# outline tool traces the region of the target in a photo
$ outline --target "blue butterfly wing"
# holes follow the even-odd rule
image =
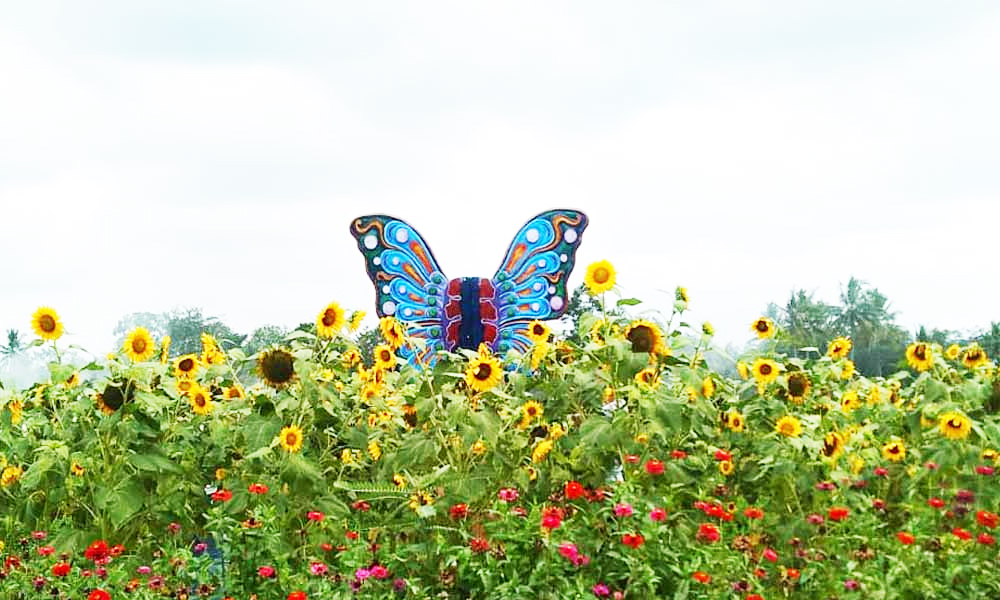
[[[503,353],[511,349],[524,353],[532,344],[527,334],[528,325],[535,319],[544,320],[560,318],[566,311],[568,302],[568,279],[575,262],[575,255],[588,222],[585,213],[571,210],[553,210],[539,214],[522,226],[512,242],[502,264],[492,279],[496,292],[495,299],[498,317],[498,336],[496,350]]]
[[[429,247],[416,230],[402,220],[383,215],[370,215],[354,219],[350,228],[364,257],[368,274],[375,287],[376,295],[376,311],[379,317],[393,316],[405,325],[409,336],[426,340],[425,349],[417,355],[414,349],[407,345],[400,353],[411,362],[428,363],[436,351],[444,349],[444,337],[442,317],[447,279],[441,271]]]

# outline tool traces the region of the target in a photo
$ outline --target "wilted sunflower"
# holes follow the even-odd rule
[[[603,260],[593,263],[588,266],[585,276],[585,284],[592,295],[597,295],[612,289],[615,284],[616,273],[614,268],[610,262]]]
[[[929,344],[922,342],[915,342],[907,347],[905,354],[907,363],[916,370],[922,372],[928,370],[933,365],[934,359],[933,350]]]
[[[130,381],[126,381],[125,383],[117,384],[110,383],[106,385],[103,391],[95,396],[95,402],[100,410],[106,414],[110,414],[118,410],[128,401],[132,400],[135,390],[134,384]]]
[[[74,388],[79,385],[80,381],[79,371],[74,371],[65,381],[63,385],[67,388]]]
[[[677,286],[675,290],[675,302],[681,302],[687,304],[689,301],[688,291],[687,291],[686,287]]]
[[[303,447],[303,433],[301,429],[298,425],[284,426],[279,433],[279,443],[283,450],[292,453],[298,452]]]
[[[20,423],[22,419],[23,407],[23,402],[18,398],[14,398],[6,405],[11,414],[10,421],[12,425],[16,425]]]
[[[143,327],[137,327],[129,332],[123,344],[123,353],[133,362],[143,362],[150,359],[156,352],[155,344],[148,330]]]
[[[392,347],[387,344],[382,344],[375,347],[373,354],[374,362],[373,360],[374,368],[378,371],[384,371],[392,369],[396,365],[397,359]]]
[[[763,358],[757,358],[754,362],[752,368],[753,375],[759,386],[763,387],[774,381],[779,375],[779,365],[774,360]]]
[[[641,370],[635,375],[634,380],[641,388],[650,389],[656,389],[660,384],[660,378],[657,370],[651,367],[648,367]]]
[[[160,360],[161,364],[167,364],[169,357],[169,350],[171,345],[172,339],[170,335],[165,335],[161,341]]]
[[[954,360],[958,358],[961,352],[961,347],[957,344],[952,344],[948,346],[945,352],[945,357],[949,360]]]
[[[281,348],[274,348],[261,353],[257,362],[257,372],[267,385],[277,390],[287,387],[296,377],[294,366],[294,356],[289,352]]]
[[[850,338],[844,337],[838,337],[829,343],[827,355],[836,360],[846,357],[850,353],[852,346],[852,342]]]
[[[181,378],[192,378],[197,372],[200,367],[200,360],[198,356],[194,354],[188,354],[176,358],[174,364],[174,372],[176,377]]]
[[[789,400],[796,404],[802,404],[805,398],[811,390],[811,382],[807,374],[801,371],[794,371],[787,376],[787,385]]]
[[[71,469],[70,470],[73,475],[79,477],[85,474],[86,470],[83,466],[78,463],[74,461],[71,465]]]
[[[906,453],[906,447],[902,440],[894,439],[885,444],[882,448],[882,457],[892,462],[900,462],[905,459]]]
[[[787,437],[798,437],[802,434],[802,429],[800,421],[795,416],[787,415],[782,417],[776,422],[775,431]]]
[[[406,332],[404,326],[396,319],[392,317],[384,317],[380,319],[379,326],[380,332],[387,343],[396,351],[406,343]]]
[[[326,338],[332,338],[345,326],[345,313],[338,303],[332,301],[318,314],[316,322],[316,327],[317,335]]]
[[[352,314],[348,324],[348,328],[350,332],[356,331],[360,326],[366,314],[366,312],[362,310],[355,310]]]
[[[759,339],[767,339],[773,337],[776,331],[775,325],[771,319],[762,316],[753,322],[751,329],[755,332]]]
[[[188,394],[189,403],[196,414],[204,416],[211,414],[214,408],[214,404],[209,391],[197,384]]]
[[[626,339],[631,343],[632,352],[640,353],[661,354],[664,350],[664,337],[662,332],[658,326],[652,322],[640,319],[630,323],[626,329],[624,334]]]
[[[961,358],[962,364],[971,370],[986,364],[989,360],[987,354],[979,345],[974,343],[967,348],[962,353]]]
[[[58,315],[54,309],[47,307],[39,307],[32,316],[31,324],[32,328],[37,335],[44,340],[56,340],[60,338],[63,333],[63,326]]]
[[[5,487],[3,488],[9,487],[19,481],[24,471],[18,466],[6,466],[0,474],[0,486]]]
[[[502,379],[502,368],[499,360],[491,355],[485,344],[480,344],[477,356],[471,359],[465,373],[465,383],[476,392],[484,392],[496,386]]]
[[[824,436],[823,445],[821,451],[822,455],[828,458],[835,459],[843,453],[844,447],[844,438],[839,432],[829,432]]]
[[[551,333],[550,328],[541,321],[536,319],[530,322],[527,329],[527,337],[533,342],[537,344],[547,341]]]
[[[946,412],[939,417],[938,425],[941,432],[950,440],[961,440],[966,438],[969,434],[971,430],[971,422],[965,415],[955,412]]]

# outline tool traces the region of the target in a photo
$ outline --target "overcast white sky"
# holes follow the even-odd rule
[[[38,305],[51,305],[61,314],[70,340],[101,355],[112,347],[114,324],[126,313],[198,306],[240,330],[310,321],[329,300],[373,312],[373,292],[348,225],[355,216],[383,212],[405,219],[423,233],[448,276],[492,275],[517,228],[538,211],[560,207],[583,209],[590,217],[571,284],[581,283],[586,264],[606,257],[618,268],[621,289],[654,307],[667,307],[676,284],[689,288],[694,321],[711,320],[723,342],[749,340],[749,323],[772,301],[784,301],[793,288],[804,288],[831,302],[852,274],[886,293],[903,324],[969,330],[1000,319],[995,234],[1000,226],[1000,5],[994,2],[678,2],[152,2],[0,2],[0,328],[30,332],[29,318]]]

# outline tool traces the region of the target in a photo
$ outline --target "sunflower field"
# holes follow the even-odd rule
[[[416,369],[401,357],[408,345],[419,345],[395,319],[380,320],[381,344],[368,354],[357,345],[358,312],[350,320],[335,302],[320,311],[313,331],[294,331],[282,343],[250,357],[203,334],[201,353],[171,357],[169,339],[154,340],[142,327],[131,331],[121,349],[79,369],[58,359],[63,326],[57,311],[42,307],[31,319],[39,343],[55,350],[48,381],[25,389],[0,388],[0,589],[6,598],[122,599],[543,598],[663,598],[767,600],[782,598],[1000,598],[997,545],[1000,376],[984,350],[915,343],[906,350],[907,369],[885,378],[866,378],[855,371],[846,336],[804,359],[776,353],[776,326],[765,317],[747,319],[758,340],[745,356],[728,358],[713,346],[712,327],[684,323],[688,293],[678,287],[672,314],[661,320],[628,317],[637,302],[597,284],[592,294],[608,310],[582,316],[578,330],[555,335],[545,322],[530,325],[533,348],[525,355],[494,356],[487,348],[438,356],[435,364]]]

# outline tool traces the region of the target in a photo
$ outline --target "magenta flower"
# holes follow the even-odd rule
[[[993,467],[988,465],[978,465],[975,469],[978,474],[988,476],[993,475],[995,471]]]
[[[372,576],[379,580],[387,578],[389,574],[387,568],[382,565],[377,564],[370,567],[370,572]]]
[[[560,544],[558,548],[558,552],[564,557],[569,560],[574,560],[578,555],[578,549],[576,545],[570,542],[565,542]]]
[[[328,572],[328,568],[326,564],[321,562],[312,562],[310,565],[310,569],[311,573],[315,576],[325,576]]]
[[[649,514],[649,518],[654,521],[659,522],[666,520],[667,516],[667,511],[662,508],[653,508]]]
[[[518,491],[514,488],[501,488],[498,493],[498,498],[505,502],[515,502],[519,497]]]
[[[368,578],[372,575],[370,569],[360,568],[355,571],[355,579],[362,582]]]
[[[807,522],[814,525],[819,525],[823,524],[825,520],[823,516],[819,514],[814,513],[807,516]]]
[[[615,505],[614,510],[614,514],[619,517],[628,517],[633,515],[634,513],[633,507],[627,503],[623,502]]]
[[[151,567],[150,567],[146,565],[142,565],[137,568],[137,573],[143,575],[147,575],[151,573],[152,571]]]
[[[601,598],[609,596],[611,592],[608,586],[603,583],[599,582],[593,586],[592,591],[595,596]]]

